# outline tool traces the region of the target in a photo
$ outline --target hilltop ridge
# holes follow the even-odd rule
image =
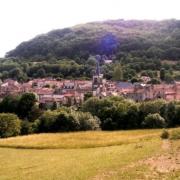
[[[93,55],[98,54],[110,56],[113,54],[118,58],[126,57],[129,53],[133,56],[140,57],[147,56],[145,57],[151,58],[170,59],[175,60],[180,59],[180,20],[166,20],[162,21],[144,20],[121,20],[111,20],[100,22],[93,22],[85,24],[77,25],[73,27],[61,29],[54,30],[49,32],[45,34],[39,35],[29,41],[23,42],[14,49],[6,54],[6,57],[14,57],[19,58],[34,59],[67,58],[75,59],[82,58],[86,60],[89,55]]]

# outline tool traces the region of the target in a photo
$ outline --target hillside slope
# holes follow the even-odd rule
[[[145,21],[131,20],[127,21],[123,20],[110,20],[112,21],[97,22],[89,23],[68,28],[57,30],[50,31],[49,33],[40,35],[29,41],[24,42],[19,45],[13,50],[7,53],[6,57],[11,57],[31,59],[69,58],[76,59],[80,58],[87,59],[90,54],[93,55],[98,54],[105,55],[109,56],[114,55],[119,59],[130,54],[136,57],[141,57],[145,56],[149,58],[154,58],[178,60],[180,59],[180,20],[152,21]]]

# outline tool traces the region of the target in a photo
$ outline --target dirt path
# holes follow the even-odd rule
[[[179,151],[175,151],[172,146],[171,142],[168,140],[164,140],[162,146],[162,150],[166,152],[157,157],[153,157],[148,159],[144,161],[144,165],[145,164],[151,167],[151,169],[156,170],[158,172],[163,173],[167,173],[171,171],[173,171],[180,170],[180,153]]]
[[[139,162],[132,163],[119,169],[120,170],[111,171],[107,171],[99,174],[94,177],[93,180],[99,180],[110,179],[120,171],[124,172],[130,171],[134,168],[139,167],[137,166],[147,165],[150,169],[152,171],[152,175],[151,173],[148,173],[144,176],[148,179],[156,179],[156,178],[160,172],[164,174],[175,171],[180,170],[180,147],[179,147],[176,149],[173,148],[172,143],[171,141],[167,140],[163,140],[162,145],[162,155],[154,156],[150,158],[143,160],[137,161]]]

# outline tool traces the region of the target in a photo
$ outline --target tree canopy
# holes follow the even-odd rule
[[[180,20],[149,21],[151,20],[142,21],[138,20],[109,20],[109,21],[89,23],[81,25],[63,29],[50,31],[49,33],[40,35],[29,41],[22,43],[13,50],[7,53],[7,57],[14,57],[32,59],[40,60],[45,59],[49,59],[53,62],[53,59],[61,58],[65,57],[78,60],[81,59],[87,59],[89,55],[95,55],[97,54],[109,56],[114,55],[118,56],[119,58],[127,56],[128,52],[134,56],[141,57],[145,56],[149,58],[154,58],[180,60],[180,47],[179,49],[180,41]]]

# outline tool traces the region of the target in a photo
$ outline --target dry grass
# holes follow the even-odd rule
[[[117,131],[111,132],[97,131],[95,132],[91,131],[87,132],[65,133],[58,133],[52,134],[54,133],[44,134],[39,134],[9,138],[5,139],[0,139],[0,147],[6,147],[34,149],[55,149],[62,148],[66,149],[75,148],[88,148],[101,147],[119,145],[132,143],[136,143],[159,135],[161,131],[162,130],[133,130],[131,131]]]
[[[162,146],[162,141],[160,137],[162,130],[136,130],[134,131],[94,132],[62,133],[52,134],[43,134],[3,139],[0,140],[0,179],[5,180],[12,180],[16,179],[21,180],[30,180],[34,179],[39,180],[59,179],[64,180],[76,180],[93,179],[97,180],[102,179],[102,180],[109,179],[120,179],[124,180],[133,179],[162,179],[168,176],[170,180],[179,176],[179,172],[170,172],[167,174],[153,174],[154,172],[150,167],[144,164],[138,164],[138,162],[145,162],[145,160],[164,153]],[[174,141],[174,146],[173,150],[175,154],[179,148],[179,141]],[[15,149],[17,148],[28,148],[26,149]],[[135,166],[131,166],[131,164],[135,164]]]
[[[165,148],[165,150],[162,145],[158,154],[157,152],[156,156],[153,156],[150,158],[145,159],[127,166],[124,168],[118,169],[114,175],[110,177],[103,178],[103,180],[108,180],[112,179],[117,180],[121,179],[122,180],[132,180],[130,179],[137,180],[142,179],[153,180],[151,179],[158,180],[162,180],[160,179],[167,180],[179,180],[180,174],[180,141],[171,141],[163,140],[163,144],[170,143],[170,146]]]
[[[171,131],[170,138],[172,140],[180,140],[180,127],[179,129],[175,129]]]
[[[58,180],[78,180],[93,179],[97,177],[96,175],[100,174],[102,177],[102,173],[112,171],[129,164],[129,163],[137,161],[144,158],[149,157],[157,152],[161,144],[160,138],[154,138],[154,139],[141,142],[137,144],[136,143],[124,144],[120,146],[116,146],[81,149],[46,149],[42,150],[32,149],[22,149],[0,148],[0,179],[3,180],[16,180],[51,180],[49,179]]]

